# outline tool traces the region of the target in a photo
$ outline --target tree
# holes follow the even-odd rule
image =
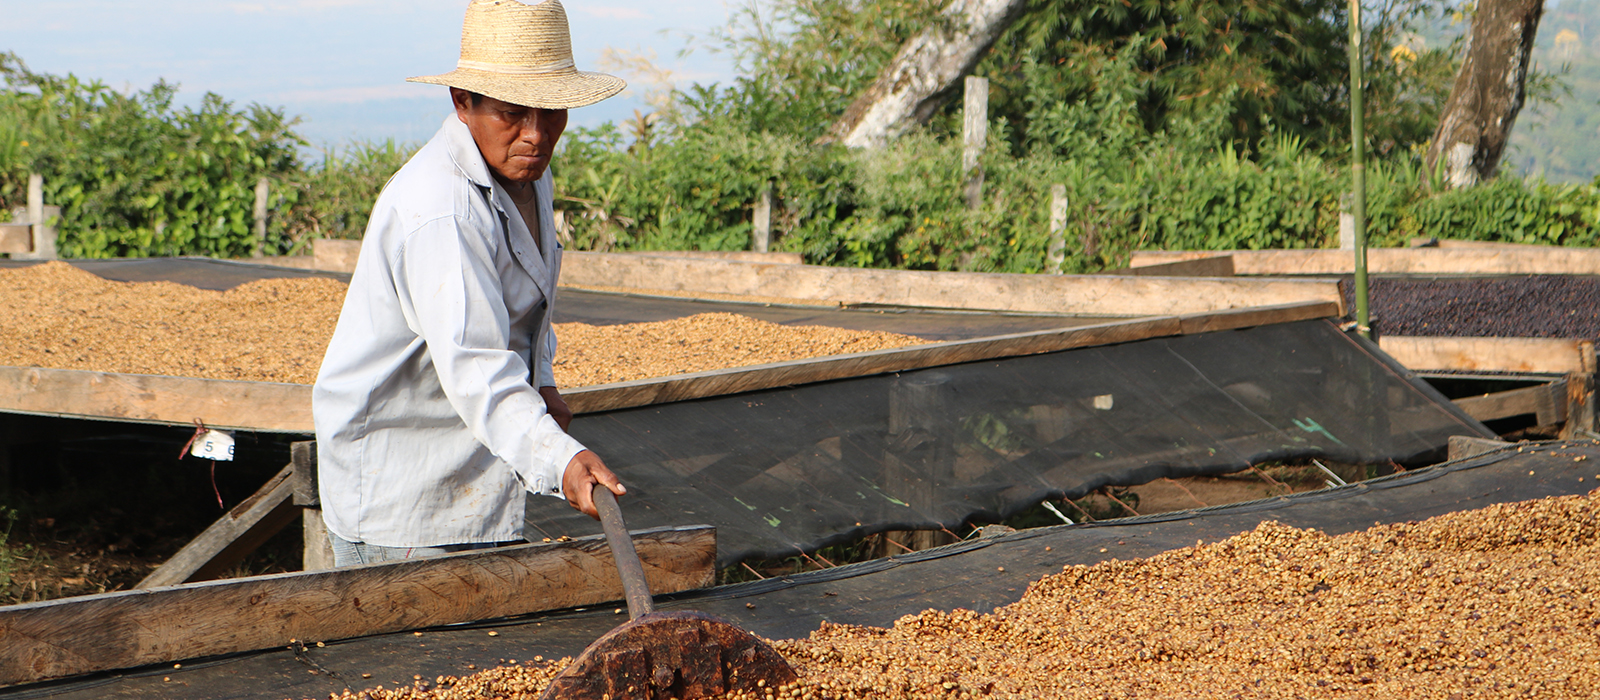
[[[1493,176],[1501,159],[1515,120],[1525,100],[1531,53],[1538,25],[1543,12],[1544,0],[1480,0],[1472,24],[1467,50],[1426,157],[1429,170],[1437,169],[1442,159],[1451,187],[1468,186]]]
[[[922,32],[908,41],[880,73],[878,79],[849,106],[830,131],[832,136],[848,147],[880,147],[889,140],[923,123],[948,101],[957,83],[973,69],[983,55],[1020,14],[1026,0],[952,0],[951,4]]]

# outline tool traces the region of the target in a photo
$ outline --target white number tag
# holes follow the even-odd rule
[[[233,461],[235,440],[225,432],[214,430],[208,430],[203,436],[195,441],[189,453],[194,456],[219,461]]]

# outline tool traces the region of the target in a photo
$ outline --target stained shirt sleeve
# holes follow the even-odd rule
[[[395,261],[394,280],[408,322],[425,344],[448,401],[477,440],[510,465],[528,491],[559,496],[565,466],[585,447],[564,432],[549,414],[543,400],[529,381],[527,362],[510,348],[511,325],[489,238],[473,230],[473,224],[452,216],[425,223],[408,236]],[[539,381],[550,372],[548,359],[540,359]]]

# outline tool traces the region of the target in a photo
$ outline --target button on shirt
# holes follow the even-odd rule
[[[561,261],[551,210],[552,185],[548,169],[535,185],[541,245],[537,244],[509,195],[494,181],[466,126],[451,114],[437,134],[390,180],[375,205],[342,311],[313,390],[313,411],[318,445],[320,494],[327,528],[345,540],[400,547],[509,541],[521,536],[526,490],[559,497],[565,467],[584,447],[566,434],[549,414],[535,386],[554,386],[551,364],[557,344],[549,323]]]

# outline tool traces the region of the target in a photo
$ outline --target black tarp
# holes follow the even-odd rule
[[[659,609],[706,611],[767,638],[804,638],[823,622],[888,626],[900,617],[927,609],[965,608],[985,613],[1018,600],[1030,582],[1073,565],[1142,558],[1201,542],[1215,542],[1269,521],[1337,534],[1362,530],[1377,523],[1415,521],[1447,513],[1552,496],[1584,494],[1594,487],[1600,444],[1584,442],[1529,445],[1341,487],[1224,506],[1077,525],[1037,529],[824,570],[658,598]],[[573,610],[427,630],[420,637],[404,632],[310,646],[303,653],[275,650],[183,663],[182,670],[165,665],[3,690],[0,697],[87,700],[101,698],[195,700],[322,698],[346,688],[409,685],[413,676],[461,675],[505,661],[571,656],[627,618],[605,605],[593,610]]]
[[[628,486],[629,521],[638,528],[711,523],[719,529],[719,565],[728,566],[743,559],[784,557],[888,530],[956,528],[975,518],[998,521],[1047,499],[1078,498],[1106,485],[1134,485],[1160,478],[1234,472],[1269,460],[1322,457],[1349,463],[1427,463],[1439,460],[1449,435],[1494,436],[1360,338],[1341,332],[1329,321],[1308,321],[1064,351],[621,410],[578,417],[570,432],[600,455]],[[531,496],[526,535],[531,539],[596,534],[599,525],[553,497]]]

